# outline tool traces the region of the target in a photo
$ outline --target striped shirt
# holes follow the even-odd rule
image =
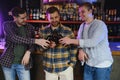
[[[66,47],[61,44],[58,43],[56,47],[54,48],[50,48],[44,51],[43,55],[44,55],[43,63],[44,67],[45,70],[49,72],[56,73],[66,70],[69,66],[73,66],[72,67],[75,65],[76,61],[77,46],[73,45],[70,45],[66,46]],[[66,36],[71,38],[75,38],[75,37],[73,33],[70,28],[67,27],[61,24],[60,27],[59,27],[56,29],[58,33],[59,33],[64,37]],[[45,29],[41,30],[42,37],[46,39],[47,37],[48,36],[52,34],[52,33],[51,29],[52,30],[50,25],[47,25]]]

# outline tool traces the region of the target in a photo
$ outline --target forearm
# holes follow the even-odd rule
[[[29,32],[25,34],[29,36],[27,37],[23,37],[19,36],[17,31],[19,31],[15,28],[17,27],[14,27],[14,25],[10,23],[5,23],[4,26],[5,37],[9,40],[14,43],[21,44],[21,43],[26,44],[34,44],[34,31],[30,29],[32,28],[30,27],[26,30]]]
[[[15,33],[13,32],[15,31],[11,31],[5,30],[6,31],[6,35],[5,35],[7,39],[9,39],[11,42],[19,44],[23,43],[24,44],[34,44],[35,40],[34,42],[34,38],[30,37],[32,38],[28,37],[23,37],[19,36]]]
[[[35,44],[38,44],[39,43],[39,39],[35,39]]]
[[[71,39],[70,43],[71,42],[70,44],[79,45],[79,40],[77,39]]]
[[[35,43],[35,39],[33,38],[27,38],[18,36],[14,35],[16,36],[11,36],[13,37],[9,36],[9,40],[10,40],[14,43],[23,44],[21,43],[26,44],[34,44]]]
[[[24,53],[30,55],[32,53],[30,52],[32,51],[28,50]]]

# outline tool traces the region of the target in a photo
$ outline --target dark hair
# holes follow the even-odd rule
[[[24,14],[26,11],[23,9],[19,7],[14,7],[14,9],[13,7],[9,13],[9,15],[11,15],[17,17],[20,15],[18,14]]]
[[[60,16],[60,13],[57,7],[52,6],[48,8],[46,12],[46,14],[48,14],[51,13],[49,14],[56,12],[57,11]]]
[[[92,10],[92,4],[88,2],[84,2],[86,3],[83,3],[79,6],[81,7],[85,6],[88,10]]]

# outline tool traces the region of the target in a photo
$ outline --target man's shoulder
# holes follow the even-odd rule
[[[71,27],[72,28],[73,27],[66,26],[61,24],[61,26],[63,29],[64,30],[72,31]]]
[[[97,19],[96,19],[92,22],[95,22],[97,24],[105,24],[105,22],[101,20]]]
[[[11,29],[15,26],[16,26],[15,22],[13,21],[5,21],[3,24],[4,28],[7,28]]]
[[[16,22],[12,21],[6,21],[2,24],[14,24]]]
[[[51,30],[49,26],[47,26],[49,25],[45,26],[41,28],[40,29],[41,33],[45,34],[50,32]]]
[[[35,27],[31,24],[27,23],[26,26],[26,27],[31,28],[32,27],[33,28]]]
[[[95,19],[91,25],[93,26],[91,27],[95,27],[91,29],[97,28],[100,29],[102,28],[106,28],[107,26],[104,21],[96,19]]]

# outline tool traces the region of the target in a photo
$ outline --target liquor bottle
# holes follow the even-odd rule
[[[33,11],[34,10],[30,9],[29,19],[32,20],[33,18]]]
[[[111,13],[110,17],[111,21],[114,21],[114,9],[111,9]]]
[[[36,9],[33,9],[33,20],[37,19],[36,18]]]
[[[109,8],[108,13],[108,17],[107,21],[111,21],[111,17],[110,19],[111,14],[111,10]]]
[[[117,21],[117,9],[114,9],[113,13],[114,17],[114,21]]]
[[[56,43],[57,46],[59,43],[59,38],[60,40],[63,36],[55,29],[56,30],[53,30],[51,35],[48,35],[46,39],[50,41],[52,41]]]
[[[105,12],[105,21],[108,21],[108,15],[109,17],[108,13],[108,9],[106,9]]]
[[[76,37],[77,37],[78,29],[79,29],[79,25],[72,25],[71,27],[73,32],[75,36]]]
[[[29,21],[30,17],[30,12],[29,8],[26,9],[27,14],[27,18]]]
[[[39,15],[39,19],[42,20],[42,9],[40,9]]]
[[[39,27],[36,27],[35,30],[35,38],[38,39],[40,38],[39,31]]]
[[[39,20],[39,9],[37,9],[36,18],[36,20]]]
[[[45,10],[42,10],[42,17],[41,15],[42,20],[45,20],[46,18]]]

